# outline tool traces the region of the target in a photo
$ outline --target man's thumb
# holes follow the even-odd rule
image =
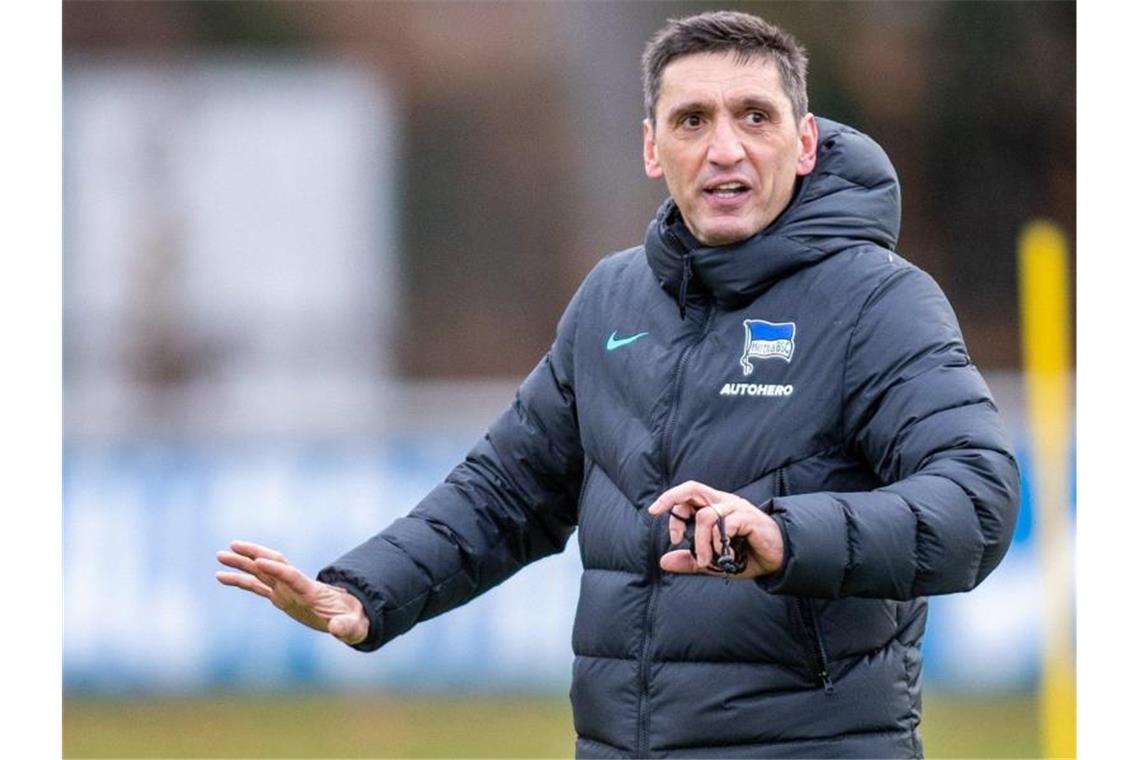
[[[328,630],[333,636],[346,643],[353,644],[357,643],[365,638],[359,628],[358,622],[353,615],[340,615],[330,619],[328,626]]]

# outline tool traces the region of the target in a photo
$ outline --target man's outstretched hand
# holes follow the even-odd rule
[[[714,554],[721,550],[721,540],[715,527],[718,517],[723,517],[728,539],[743,537],[747,540],[749,559],[742,573],[731,578],[753,578],[780,570],[784,557],[784,544],[779,528],[771,517],[743,498],[731,493],[720,491],[697,481],[689,481],[664,492],[647,510],[653,516],[669,515],[669,530],[672,543],[679,543],[684,535],[684,521],[695,517],[693,542],[696,556],[684,549],[667,552],[660,560],[660,567],[667,572],[684,573],[703,573],[723,576],[714,563]]]
[[[318,631],[327,632],[347,644],[357,644],[368,636],[369,622],[360,601],[346,590],[311,579],[290,564],[281,553],[254,543],[235,541],[230,544],[231,551],[219,551],[217,557],[219,562],[240,572],[220,571],[216,573],[217,580],[225,585],[240,588],[268,599],[277,607],[298,621]]]

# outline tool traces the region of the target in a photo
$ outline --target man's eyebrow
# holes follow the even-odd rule
[[[742,110],[749,110],[756,109],[768,111],[774,113],[778,111],[778,106],[775,100],[764,96],[749,95],[742,98],[735,103]]]
[[[667,116],[667,120],[672,120],[682,114],[706,112],[713,109],[708,100],[692,100],[683,102],[669,109]]]

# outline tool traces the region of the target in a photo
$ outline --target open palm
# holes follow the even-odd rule
[[[235,541],[230,544],[231,551],[221,551],[217,553],[218,562],[239,572],[220,571],[216,574],[217,580],[225,585],[240,588],[268,599],[277,607],[296,620],[316,630],[329,633],[348,644],[355,644],[367,638],[369,624],[360,601],[344,589],[311,579],[295,567],[279,552],[251,542]]]

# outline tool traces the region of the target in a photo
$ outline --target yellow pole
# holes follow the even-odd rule
[[[1023,229],[1019,244],[1023,360],[1029,429],[1033,453],[1032,482],[1036,515],[1036,543],[1041,565],[1045,605],[1039,709],[1042,754],[1048,758],[1072,758],[1076,756],[1076,699],[1073,576],[1073,527],[1069,511],[1070,486],[1069,447],[1072,429],[1072,362],[1067,253],[1064,237],[1054,224],[1034,220]]]

